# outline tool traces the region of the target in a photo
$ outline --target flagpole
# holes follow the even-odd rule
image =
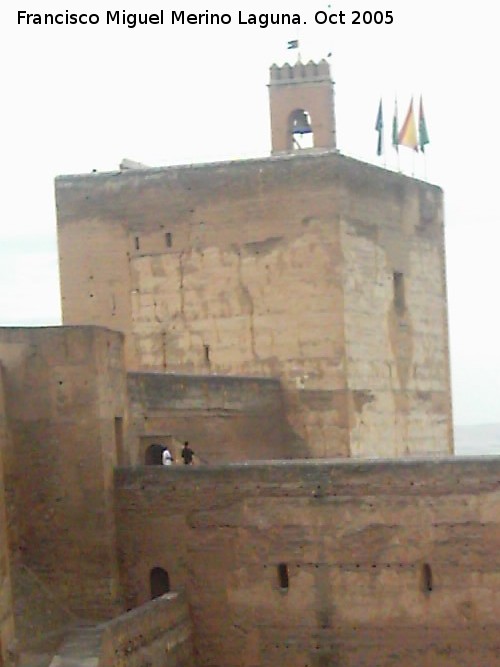
[[[395,98],[394,111],[392,123],[392,145],[395,150],[397,154],[397,169],[400,174],[401,172],[400,162],[399,147],[399,132],[398,113],[397,96],[395,93]]]
[[[425,118],[422,95],[420,95],[419,114],[419,125],[418,129],[419,139],[419,145],[420,149],[423,154],[424,158],[424,177],[427,181],[427,163],[425,150],[425,146],[429,143],[429,138]]]

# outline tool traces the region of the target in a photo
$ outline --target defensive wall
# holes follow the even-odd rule
[[[446,454],[452,451],[442,196],[440,188],[330,152],[225,163],[58,177],[56,184],[63,320],[68,325],[95,324],[122,331],[125,335],[127,371],[269,377],[283,381],[286,419],[311,457],[355,456],[359,457]]]
[[[121,334],[94,327],[0,328],[0,356],[4,369],[5,404],[10,434],[4,457],[9,522],[12,526],[11,543],[12,554],[33,571],[74,612],[90,618],[106,618],[122,609],[116,558],[115,522],[113,503],[113,469],[118,463],[127,464],[126,443],[123,434],[126,430],[126,382],[123,358],[123,338]]]
[[[14,664],[15,651],[14,646],[15,634],[12,601],[12,589],[10,573],[10,558],[8,546],[8,540],[7,519],[4,486],[3,459],[9,437],[5,410],[3,380],[3,369],[0,362],[0,667],[9,666]]]
[[[73,629],[59,647],[51,664],[55,667],[59,665],[93,665],[99,667],[193,667],[192,625],[184,593],[169,593],[146,603],[135,609],[120,615],[109,621],[93,626],[78,626]]]
[[[75,614],[87,619],[105,619],[125,609],[117,564],[113,491],[113,469],[118,465],[134,465],[145,462],[145,449],[152,443],[169,444],[176,453],[178,462],[181,443],[188,440],[198,456],[196,462],[220,462],[300,456],[305,450],[287,422],[281,383],[274,379],[134,373],[126,375],[123,354],[123,335],[95,326],[33,328],[0,328],[0,356],[5,399],[0,391],[0,454],[5,467],[5,484],[0,483],[0,531],[5,534],[0,553],[3,611],[7,628],[10,624],[8,541],[11,559],[23,566]],[[1,521],[6,504],[6,522]]]
[[[185,595],[177,592],[163,595],[100,626],[101,637],[98,667],[142,667],[146,665],[153,667],[194,667],[192,638],[193,630]]]
[[[222,463],[261,459],[298,458],[307,454],[307,449],[290,427],[287,421],[282,386],[278,380],[254,377],[195,376],[175,374],[145,373],[128,373],[128,393],[130,404],[130,423],[137,440],[148,443],[152,439],[165,444],[169,435],[181,442],[188,441],[202,463]],[[145,461],[144,452],[140,451],[136,461],[142,465]]]
[[[191,468],[146,467],[116,471],[116,493],[119,552],[128,606],[136,606],[149,599],[150,571],[159,567],[168,572],[173,590],[185,586],[195,629],[196,665],[226,667],[323,667],[334,664],[338,667],[463,667],[500,665],[500,458],[477,459],[287,462]]]

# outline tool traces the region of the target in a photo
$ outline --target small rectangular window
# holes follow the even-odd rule
[[[400,272],[394,272],[393,277],[393,292],[394,306],[397,312],[400,313],[404,312],[405,308],[405,295],[404,274]]]
[[[204,351],[205,361],[207,364],[210,364],[210,346],[205,344],[203,347],[204,347]]]
[[[136,236],[135,239],[135,249],[138,250],[140,249],[140,240],[138,236]]]
[[[172,247],[172,234],[169,232],[168,231],[165,235],[165,239],[166,245],[169,249],[170,248]]]

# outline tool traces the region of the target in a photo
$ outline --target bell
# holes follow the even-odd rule
[[[312,133],[312,129],[309,121],[309,117],[306,112],[301,110],[296,113],[293,118],[292,127],[292,134],[305,134]]]

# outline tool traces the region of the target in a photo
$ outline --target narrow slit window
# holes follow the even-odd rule
[[[284,563],[280,563],[278,566],[278,575],[279,585],[281,590],[289,590],[289,581],[288,566]]]
[[[397,312],[402,313],[405,309],[405,295],[404,274],[400,272],[394,272],[393,277],[394,303],[395,308]]]
[[[172,246],[172,233],[168,232],[165,234],[165,238],[166,246],[169,248],[173,247]]]
[[[140,249],[140,240],[138,236],[136,236],[135,239],[134,244],[135,242],[135,249],[138,250]]]
[[[208,365],[210,362],[210,346],[205,344],[204,347],[204,353],[205,361]]]
[[[433,588],[433,576],[431,566],[427,563],[425,563],[422,568],[423,581],[424,591],[427,592],[432,592]]]

